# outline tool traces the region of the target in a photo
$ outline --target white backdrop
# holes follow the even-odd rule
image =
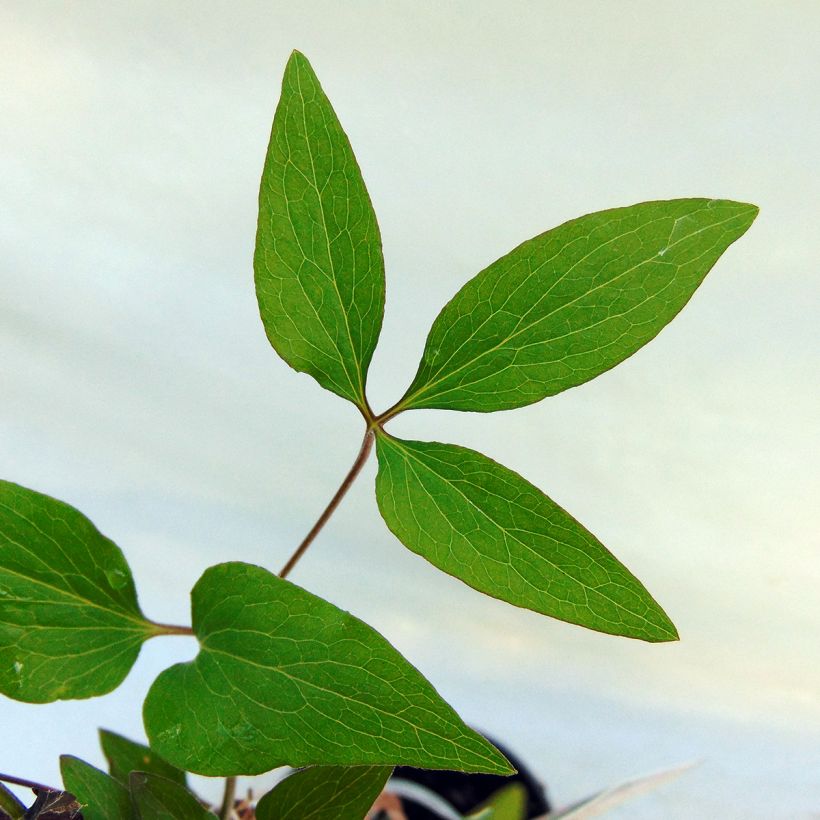
[[[0,475],[73,502],[121,545],[134,569],[144,610],[156,620],[187,622],[187,591],[207,565],[238,558],[278,569],[331,495],[359,448],[360,421],[355,410],[282,364],[268,346],[258,318],[251,275],[257,185],[282,71],[291,48],[307,53],[352,140],[380,219],[388,268],[388,313],[371,374],[373,404],[382,410],[407,387],[435,313],[465,280],[523,239],[582,213],[659,197],[708,196],[756,202],[762,213],[671,326],[628,362],[593,382],[523,410],[488,415],[422,411],[396,420],[395,432],[473,446],[528,477],[586,524],[645,582],[681,629],[680,644],[648,645],[585,632],[482,597],[404,550],[381,523],[374,501],[372,463],[292,579],[358,614],[391,639],[468,719],[504,740],[545,777],[555,800],[566,802],[619,779],[696,758],[703,763],[679,782],[611,817],[807,818],[820,810],[820,566],[816,504],[816,325],[819,251],[820,7],[816,2],[356,2],[5,2],[0,16]],[[122,689],[102,699],[34,707],[0,700],[0,770],[57,783],[57,753],[70,752],[98,764],[97,725],[142,738],[138,705],[159,669],[196,651],[189,638],[149,643]]]

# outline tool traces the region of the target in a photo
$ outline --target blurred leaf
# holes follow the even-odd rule
[[[178,783],[158,775],[140,772],[135,772],[130,775],[129,780],[133,806],[138,820],[214,820],[215,815],[202,806],[195,796],[186,788]]]
[[[641,796],[677,779],[682,774],[691,768],[696,764],[689,763],[684,765],[645,776],[602,791],[587,799],[568,808],[548,815],[549,820],[589,820],[589,818],[597,817],[612,809],[637,797]]]
[[[485,820],[526,820],[527,793],[522,783],[511,783],[498,791],[483,805],[478,813],[470,816],[475,820],[483,818]]]
[[[747,230],[759,211],[756,206],[724,200],[680,199],[645,203],[588,214],[524,242],[469,281],[443,309],[431,328],[417,374],[399,406],[404,409],[427,407],[487,412],[524,406],[583,383],[618,364],[656,336],[683,307],[722,253]]]
[[[208,569],[192,590],[192,625],[202,648],[194,661],[173,666],[159,676],[148,693],[143,712],[150,745],[168,761],[189,771],[207,775],[258,774],[282,765],[392,765],[399,762],[422,767],[511,774],[506,759],[487,741],[465,725],[422,676],[379,633],[346,612],[257,566],[230,562]]]
[[[311,374],[321,385],[363,408],[366,376],[383,318],[385,286],[380,234],[369,196],[348,140],[306,57],[294,51],[285,70],[280,101],[277,107],[260,187],[258,228],[254,263],[257,298],[267,337],[280,356],[294,369]]]
[[[26,808],[10,790],[0,783],[0,820],[21,820],[25,814]]]
[[[409,548],[443,570],[480,591],[513,604],[598,631],[651,641],[666,641],[678,639],[673,624],[639,581],[590,533],[538,489],[517,474],[473,450],[447,444],[400,440],[381,432],[377,441],[379,469],[375,488],[380,511],[391,531]]]
[[[37,703],[105,694],[119,686],[138,656],[142,642],[155,633],[139,609],[131,571],[118,547],[98,532],[92,523],[77,510],[46,495],[0,480],[0,691],[14,699]]]
[[[359,766],[353,767],[331,766],[319,766],[298,771],[290,775],[259,801],[256,810],[256,820],[362,820],[381,792],[392,771],[392,767],[378,766]]]
[[[59,758],[64,787],[74,795],[82,805],[83,820],[132,820],[131,798],[128,789],[109,775],[75,757],[64,755]]]
[[[147,746],[137,743],[111,731],[100,729],[99,732],[102,749],[108,763],[111,776],[125,785],[129,784],[129,776],[132,772],[137,771],[160,775],[182,785],[186,785],[186,776],[184,772],[168,763],[161,758]]]

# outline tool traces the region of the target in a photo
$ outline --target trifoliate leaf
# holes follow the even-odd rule
[[[192,662],[175,665],[161,674],[150,689],[144,708],[144,720],[151,747],[171,763],[189,771],[207,775],[257,774],[284,765],[413,765],[421,767],[510,774],[509,763],[489,742],[467,727],[424,678],[377,632],[350,614],[257,566],[230,562],[208,569],[192,590],[192,626],[200,642],[200,652]]]
[[[257,296],[262,319],[269,341],[282,358],[296,370],[309,373],[323,386],[363,408],[366,376],[382,323],[385,287],[381,241],[376,218],[360,171],[347,138],[306,57],[295,51],[287,64],[264,167],[259,198],[259,217],[254,264]]]
[[[418,371],[399,408],[439,408],[488,412],[524,406],[585,382],[620,363],[649,341],[681,310],[726,248],[746,231],[758,213],[757,206],[723,200],[683,199],[645,203],[588,214],[524,242],[469,281],[441,311],[429,334]]]
[[[378,506],[389,528],[409,549],[480,591],[513,604],[598,631],[652,641],[666,641],[678,639],[673,624],[640,582],[587,530],[537,488],[517,474],[474,450],[447,444],[400,440],[381,432],[376,440],[379,465],[376,487]]]

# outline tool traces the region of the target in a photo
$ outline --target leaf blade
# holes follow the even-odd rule
[[[377,439],[378,471],[376,489],[378,505],[386,524],[403,544],[439,568],[484,593],[528,609],[601,632],[652,641],[677,640],[676,628],[640,582],[592,535],[559,506],[521,476],[473,450],[448,444],[400,440],[381,432]]]
[[[202,806],[193,793],[182,785],[159,775],[142,772],[134,772],[129,777],[132,804],[137,816],[138,820],[214,820],[215,815]]]
[[[20,800],[8,789],[0,781],[0,820],[5,820],[6,817],[10,820],[23,820],[24,816],[26,812],[26,808]]]
[[[256,808],[256,820],[362,820],[381,792],[392,771],[392,767],[374,766],[344,767],[339,766],[321,766],[297,771],[278,784],[260,800]]]
[[[121,683],[135,661],[143,641],[156,632],[139,610],[132,574],[118,546],[102,535],[86,517],[69,505],[7,481],[0,481],[0,692],[18,700],[41,703],[61,699],[84,698],[107,693]]]
[[[284,765],[296,767],[316,765],[393,765],[399,762],[430,768],[446,768],[511,773],[506,759],[482,737],[468,728],[427,682],[380,634],[348,613],[261,568],[239,563],[226,563],[208,569],[192,590],[192,620],[201,648],[194,662],[175,665],[161,674],[150,689],[142,712],[151,747],[167,760],[183,769],[206,775],[257,774]]]
[[[83,804],[82,813],[84,820],[132,820],[131,799],[128,789],[112,777],[78,758],[63,754],[60,758],[60,767],[65,789],[76,797],[79,803]]]
[[[269,341],[282,358],[294,369],[311,374],[321,385],[365,409],[364,384],[381,327],[384,308],[384,267],[379,229],[366,187],[346,134],[306,57],[294,51],[285,70],[280,101],[275,115],[260,188],[259,219],[254,260],[255,281],[260,313]]]
[[[525,787],[520,783],[512,783],[501,788],[486,801],[475,814],[469,816],[475,820],[479,818],[486,820],[527,820],[527,793]]]
[[[593,213],[571,221],[523,243],[470,280],[442,310],[430,330],[419,368],[398,409],[435,408],[488,412],[524,406],[583,383],[619,364],[656,336],[684,306],[722,253],[748,229],[758,212],[757,206],[725,200],[682,199],[645,203]]]
[[[166,762],[147,746],[133,741],[109,730],[99,729],[101,747],[109,766],[109,772],[112,777],[125,785],[129,784],[129,777],[132,772],[138,771],[159,775],[182,785],[186,785],[186,773]]]

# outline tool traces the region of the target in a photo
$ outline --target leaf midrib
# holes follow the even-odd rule
[[[94,608],[127,621],[130,621],[141,626],[141,630],[131,630],[150,633],[151,631],[149,622],[143,618],[132,614],[107,607],[84,598],[77,594],[36,578],[32,577],[11,569],[4,565],[0,569],[0,577],[4,572],[30,583],[38,585],[77,602],[74,606]],[[124,629],[121,631],[130,631]]]
[[[297,684],[312,688],[360,707],[364,707],[396,719],[418,732],[423,731],[458,749],[462,749],[497,767],[498,765],[493,759],[463,747],[455,740],[441,735],[427,727],[421,727],[393,711],[371,704],[366,704],[352,697],[288,673],[282,666],[268,666],[239,655],[203,644],[202,651],[226,657],[241,664],[246,664],[265,671],[280,674]],[[230,687],[262,708],[266,711],[276,712],[275,707],[257,701],[245,691],[236,686],[231,678],[223,672],[224,678]],[[412,702],[405,698],[406,706],[417,708],[436,718],[435,712],[430,712],[423,706]],[[345,726],[348,731],[372,738],[376,736]],[[204,682],[205,677],[200,669],[199,673]],[[378,679],[385,683],[390,683],[375,675]],[[234,630],[241,634],[244,630]],[[392,741],[397,746],[403,745]],[[382,765],[393,765],[387,762]],[[202,641],[208,641],[206,636]]]
[[[358,401],[363,402],[362,368],[352,337],[348,315],[336,282],[336,271],[331,250],[325,210],[321,191],[319,190],[312,148],[309,137],[306,116],[306,101],[302,90],[301,75],[302,68],[297,61],[296,68],[296,76],[298,92],[301,103],[301,112],[307,150],[311,165],[312,183],[308,180],[316,193],[322,224],[326,247],[328,263],[331,270],[331,279],[343,318],[351,353],[356,365],[356,385],[353,381],[345,363],[345,358],[334,342],[341,363],[355,397]],[[322,122],[327,130],[327,123]]]

